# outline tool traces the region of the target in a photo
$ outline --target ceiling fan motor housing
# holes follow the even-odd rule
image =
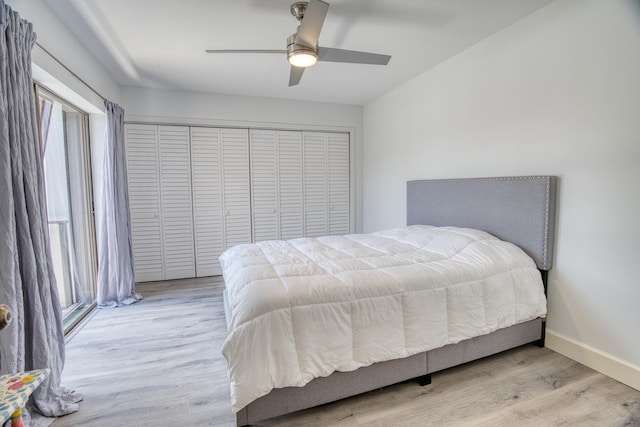
[[[292,52],[304,50],[305,51],[309,51],[313,52],[317,54],[317,49],[313,47],[303,44],[297,43],[297,33],[295,33],[290,35],[287,39],[287,51],[290,55]]]

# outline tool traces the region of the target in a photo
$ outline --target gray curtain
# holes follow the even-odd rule
[[[98,235],[98,268],[97,305],[102,308],[131,304],[138,301],[142,298],[135,290],[133,255],[131,237],[126,160],[124,133],[124,110],[119,106],[109,101],[105,101],[107,120],[106,139],[103,164],[102,191],[102,199]]]
[[[62,415],[77,411],[81,396],[59,386],[65,356],[62,320],[50,250],[41,151],[31,70],[31,52],[36,37],[31,25],[0,0],[0,236],[0,303],[9,304],[15,319],[0,335],[0,372],[4,374],[47,367],[51,369],[51,375],[33,394],[28,406],[49,417]]]

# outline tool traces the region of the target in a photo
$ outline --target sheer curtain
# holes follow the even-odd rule
[[[36,104],[31,75],[31,51],[36,37],[31,25],[0,0],[0,201],[0,296],[0,303],[9,304],[15,319],[2,333],[0,344],[0,373],[10,373],[47,367],[51,369],[50,377],[33,393],[29,406],[46,416],[58,416],[77,411],[81,396],[59,385],[65,357],[62,321],[50,251],[39,130],[36,114]]]
[[[122,305],[135,303],[142,298],[135,290],[133,255],[131,237],[125,144],[124,139],[124,111],[120,106],[105,100],[105,106],[107,117],[107,135],[104,154],[102,184],[102,199],[98,233],[98,268],[97,303],[99,307],[116,307]]]
[[[90,243],[93,241],[85,236],[95,234],[92,224],[88,207],[92,203],[88,195],[86,174],[90,173],[89,168],[85,164],[87,153],[86,140],[82,138],[83,130],[84,116],[78,112],[66,111],[64,117],[64,124],[67,147],[68,160],[67,164],[68,170],[71,240],[70,249],[72,254],[70,261],[73,278],[75,301],[83,306],[88,306],[94,302],[95,293],[91,291],[95,288],[97,274],[95,262],[96,258],[96,247]]]

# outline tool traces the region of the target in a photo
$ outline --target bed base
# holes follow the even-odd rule
[[[275,389],[268,394],[252,402],[236,414],[237,426],[246,426],[267,419],[335,401],[416,378],[423,385],[430,384],[430,374],[527,344],[540,342],[543,331],[543,320],[539,318],[531,321],[519,324],[477,337],[405,358],[382,362],[350,372],[336,372],[329,376],[315,379],[303,387],[291,387]]]

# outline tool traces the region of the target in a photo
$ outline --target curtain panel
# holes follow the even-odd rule
[[[131,304],[139,301],[142,297],[136,292],[135,287],[131,225],[129,206],[125,140],[124,139],[124,110],[116,104],[105,100],[105,107],[107,119],[106,139],[103,164],[102,187],[102,199],[98,233],[98,267],[97,306],[103,308]]]
[[[65,357],[62,319],[49,244],[42,156],[31,70],[31,53],[36,37],[31,25],[0,0],[0,201],[0,277],[1,283],[0,302],[10,306],[15,320],[1,333],[0,348],[0,372],[4,374],[49,367],[52,373],[33,394],[28,406],[49,417],[62,415],[77,411],[81,396],[59,385]]]

